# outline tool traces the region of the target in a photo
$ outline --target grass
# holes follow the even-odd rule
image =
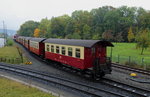
[[[7,46],[0,48],[0,59],[1,57],[0,61],[2,62],[11,63],[18,64],[22,63],[27,61],[27,59],[26,57],[25,59],[23,55],[23,62],[22,61],[21,56],[18,51],[18,49],[14,46]]]
[[[12,46],[5,46],[7,47],[0,48],[0,57],[6,57],[9,58],[7,57],[12,58],[20,58],[19,52],[18,51],[16,47]]]
[[[142,64],[150,65],[150,48],[149,48],[145,50],[144,49],[144,53],[143,55],[139,54],[141,53],[141,49],[136,49],[136,43],[113,43],[114,44],[112,57],[112,61],[114,62],[118,62],[119,59],[119,63],[123,63],[125,64],[129,62],[129,61],[133,63]],[[110,50],[111,52],[110,48],[107,49],[108,53],[107,53],[109,57],[110,55]],[[143,61],[141,60],[144,59]]]
[[[29,86],[24,85],[14,81],[11,81],[11,80],[0,77],[0,97],[55,97],[47,93],[44,93],[44,92],[37,90],[39,89],[29,87]]]

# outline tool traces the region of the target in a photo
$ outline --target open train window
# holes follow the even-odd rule
[[[76,48],[76,57],[79,58],[80,58],[80,49],[78,48]]]
[[[55,46],[51,45],[51,52],[54,52],[54,47]]]
[[[68,56],[72,56],[72,48],[70,47],[68,47]]]
[[[65,51],[65,47],[62,47],[62,54],[65,55],[66,49]]]
[[[59,46],[56,46],[56,53],[59,53]]]
[[[49,51],[49,45],[47,45],[47,51]]]

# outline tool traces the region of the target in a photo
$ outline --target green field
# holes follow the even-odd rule
[[[1,48],[0,49],[0,62],[10,63],[15,64],[25,63],[27,60],[28,59],[23,56],[23,61],[19,53],[17,48],[14,46],[6,46]]]
[[[38,90],[39,89],[29,87],[29,86],[24,85],[14,81],[11,81],[11,80],[0,77],[0,97],[55,97],[51,95]]]
[[[20,56],[17,49],[13,46],[5,46],[7,47],[0,48],[0,57],[4,57],[15,58],[19,58]]]
[[[136,43],[112,43],[114,44],[112,56],[112,60],[113,62],[117,62],[125,64],[125,63],[130,62],[137,64],[143,64],[150,65],[150,48],[149,48],[145,50],[144,49],[144,53],[143,55],[139,54],[141,53],[141,49],[136,49]],[[110,53],[111,49],[109,48],[107,49],[108,53],[107,51],[108,56],[110,56]]]

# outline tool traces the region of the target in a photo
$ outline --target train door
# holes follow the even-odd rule
[[[102,64],[106,62],[106,47],[104,47],[99,45],[97,46],[96,47],[96,58],[98,58],[100,63]]]
[[[27,50],[28,48],[30,52],[30,40],[27,39]]]

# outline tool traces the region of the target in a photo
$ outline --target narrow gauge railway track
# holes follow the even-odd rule
[[[123,65],[118,64],[116,63],[112,63],[112,67],[123,69],[135,72],[140,73],[145,75],[149,75],[150,77],[150,71],[141,69],[134,68]]]
[[[134,94],[138,96],[134,96],[135,97],[150,97],[150,94],[147,93],[150,93],[150,91],[146,90],[145,90],[138,88],[128,85],[118,82],[110,80],[111,79],[102,79],[104,80],[99,83],[102,83],[108,86],[108,88],[111,87],[112,88],[116,88],[123,91],[132,95],[132,94],[135,95]],[[34,54],[32,53],[30,53],[31,55],[32,56],[37,59],[37,60],[42,61],[45,63],[49,64],[50,63],[40,58]],[[71,68],[67,67],[65,67],[65,69],[70,71]],[[79,73],[79,75],[81,75],[80,72],[76,71],[71,73]],[[124,96],[127,97],[133,97],[133,96]],[[52,64],[55,64],[55,62],[52,62]],[[123,94],[125,93],[120,93]]]
[[[132,96],[128,96],[128,94],[125,95],[124,93],[119,93],[117,91],[115,92],[108,89],[100,88],[96,86],[88,85],[84,83],[78,82],[72,80],[64,79],[66,78],[57,77],[53,75],[47,74],[46,73],[33,70],[32,70],[28,68],[23,68],[20,66],[15,66],[3,64],[0,63],[0,69],[17,73],[28,76],[32,77],[48,82],[56,84],[72,89],[89,95],[96,97],[100,97],[104,95],[109,97],[150,97],[150,95],[148,94],[150,91],[143,90],[141,89],[142,90],[137,90],[137,88],[133,87],[132,88],[128,86],[128,88],[124,89],[124,85],[123,87],[121,87],[114,81],[115,82],[111,82],[111,79],[108,83],[108,79],[104,79],[103,82],[106,86],[107,83],[111,89],[116,88],[123,90],[121,91],[124,92],[129,92],[127,93],[132,94]]]
[[[135,94],[133,93],[140,95],[137,97],[150,97],[150,90],[143,89],[130,85],[119,82],[112,80],[104,78],[103,79],[101,82],[101,83],[111,86],[117,87],[121,90],[126,91],[124,90],[128,91],[129,94],[129,91],[132,95],[132,93]],[[136,97],[138,96],[133,96]],[[129,95],[129,97],[130,97],[130,96]]]
[[[4,70],[13,72],[28,76],[32,77],[45,81],[56,84],[72,89],[76,90],[83,93],[90,95],[93,97],[102,97],[102,95],[116,97],[125,97],[127,96],[123,96],[122,94],[120,94],[113,92],[109,91],[99,88],[94,87],[89,85],[87,85],[83,83],[77,82],[70,80],[58,77],[52,75],[48,75],[40,72],[29,69],[25,69],[19,66],[15,67],[17,66],[12,66],[0,64],[0,69],[3,69]]]

